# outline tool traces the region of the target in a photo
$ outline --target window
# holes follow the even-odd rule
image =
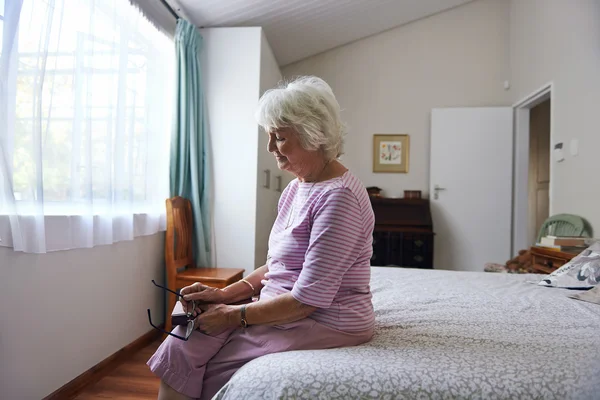
[[[106,0],[83,0],[76,2],[49,2],[42,0],[23,1],[9,62],[15,68],[7,74],[8,92],[3,93],[7,114],[4,142],[9,171],[5,171],[12,181],[12,198],[20,215],[85,215],[113,217],[141,213],[164,213],[164,200],[168,195],[168,167],[174,57],[173,42],[152,26],[130,2]],[[0,0],[0,11],[4,9],[4,0]],[[4,27],[3,11],[0,26]]]
[[[36,12],[25,7],[33,7],[35,2],[25,2],[23,12],[33,17],[29,24],[20,26],[28,31],[19,42],[19,66],[17,82],[16,118],[14,142],[13,179],[16,200],[33,201],[37,194],[34,185],[36,170],[36,149],[31,146],[36,134],[41,134],[41,152],[43,175],[43,201],[59,203],[77,203],[91,196],[98,203],[115,196],[142,203],[147,199],[148,187],[152,182],[146,175],[150,162],[148,149],[153,105],[156,96],[169,97],[149,79],[167,80],[170,76],[150,77],[151,69],[161,69],[156,58],[162,56],[155,49],[150,37],[144,36],[144,30],[136,31],[127,29],[124,15],[115,22],[110,8],[100,6],[94,13],[88,30],[80,24],[80,10],[76,7],[55,11],[49,20],[49,12]],[[50,24],[63,25],[47,38],[47,47],[40,48],[39,39]],[[42,84],[39,70],[44,67],[43,89],[35,90]],[[83,10],[83,15],[91,13],[87,10]]]

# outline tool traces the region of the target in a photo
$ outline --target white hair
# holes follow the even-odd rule
[[[269,90],[261,97],[255,117],[258,123],[268,133],[280,128],[292,128],[299,136],[300,143],[306,150],[322,150],[327,160],[337,158],[343,154],[343,138],[345,134],[345,127],[340,118],[340,107],[329,85],[320,78],[312,76],[301,76],[289,82],[283,82],[275,88]]]

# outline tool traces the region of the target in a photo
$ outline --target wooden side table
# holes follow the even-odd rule
[[[199,282],[205,285],[217,288],[223,288],[242,279],[245,271],[244,269],[234,268],[191,268],[178,274],[176,279],[180,282],[185,280],[188,285],[197,282]]]
[[[551,273],[562,266],[567,263],[579,253],[564,252],[541,247],[533,246],[530,250],[532,257],[532,267],[535,273],[540,273],[547,274]]]

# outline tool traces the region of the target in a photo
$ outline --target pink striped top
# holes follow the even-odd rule
[[[294,180],[286,188],[280,198],[277,217],[269,238],[268,271],[262,283],[261,299],[270,298],[289,292],[298,301],[319,308],[309,317],[323,324],[342,331],[355,332],[371,329],[374,325],[374,316],[370,286],[370,259],[372,255],[372,234],[374,227],[374,216],[367,192],[360,180],[348,171],[343,176],[322,182],[313,183]]]

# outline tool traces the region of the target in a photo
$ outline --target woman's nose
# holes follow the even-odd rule
[[[275,151],[276,147],[273,139],[272,136],[269,136],[269,139],[267,144],[267,148],[268,152],[271,152]]]

